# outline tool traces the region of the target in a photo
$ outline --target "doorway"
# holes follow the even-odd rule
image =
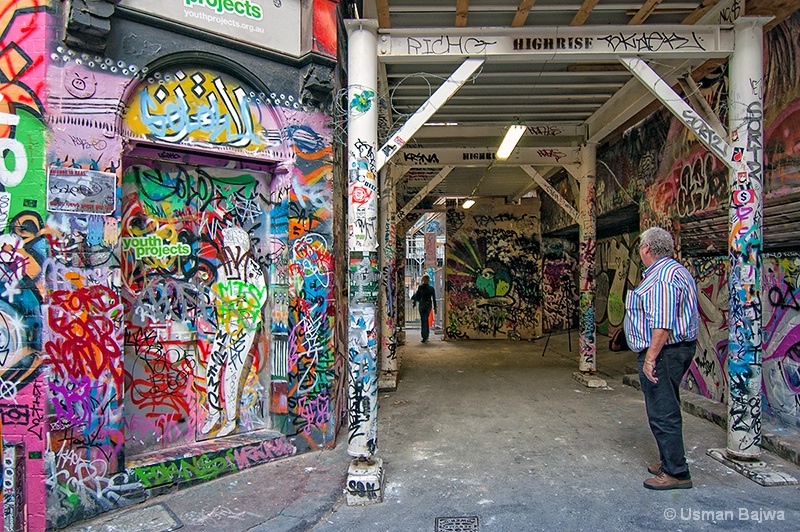
[[[272,168],[194,154],[138,146],[123,161],[121,266],[125,340],[125,397],[126,455],[135,456],[219,437],[270,428],[269,407],[270,374],[269,361],[268,255],[269,251],[269,188]]]
[[[442,213],[426,213],[418,220],[406,234],[406,254],[404,288],[405,292],[405,324],[407,328],[420,328],[420,317],[418,309],[412,305],[411,297],[419,286],[423,275],[428,275],[436,294],[436,312],[432,312],[433,323],[431,327],[432,332],[441,333],[444,327],[444,307],[445,277],[444,266],[446,235],[446,216]]]

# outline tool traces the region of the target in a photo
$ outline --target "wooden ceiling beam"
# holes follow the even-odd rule
[[[511,24],[512,27],[520,27],[524,26],[530,11],[536,0],[521,0],[519,5],[516,10],[514,18]]]
[[[390,20],[390,15],[389,11],[388,0],[376,0],[376,4],[378,15],[378,21],[380,29],[388,29],[391,27]]]
[[[663,0],[647,0],[643,6],[639,10],[632,18],[629,22],[629,25],[635,25],[642,24],[655,10],[662,1]]]
[[[772,16],[775,18],[764,26],[764,30],[767,31],[776,26],[800,8],[800,1],[796,0],[747,0],[745,3],[745,10],[744,12],[746,16]]]
[[[574,17],[570,24],[572,26],[579,26],[583,25],[590,15],[595,7],[599,0],[584,0],[584,2]]]
[[[720,2],[720,0],[703,0],[703,2],[691,13],[682,21],[682,24],[694,24],[700,20],[703,16]]]
[[[469,7],[469,0],[457,0],[456,7],[456,12],[455,27],[466,27],[467,23]]]

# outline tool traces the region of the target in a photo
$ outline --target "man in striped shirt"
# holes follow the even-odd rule
[[[695,354],[698,329],[698,308],[696,283],[686,268],[672,258],[675,250],[672,235],[663,228],[653,227],[641,233],[639,251],[645,269],[642,282],[627,295],[624,327],[629,348],[639,353],[638,360],[639,373],[649,424],[658,446],[661,462],[648,465],[648,471],[655,476],[644,481],[644,488],[659,490],[686,489],[693,487],[685,455],[682,428],[682,419],[679,395],[679,386]]]

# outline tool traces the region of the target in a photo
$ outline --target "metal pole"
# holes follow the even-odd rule
[[[732,142],[734,167],[729,174],[731,200],[729,212],[730,227],[729,246],[729,287],[728,394],[728,427],[726,452],[731,458],[750,459],[758,457],[761,451],[762,325],[761,282],[763,202],[763,25],[768,19],[743,16],[734,24],[734,49],[729,66],[729,128]]]
[[[377,449],[377,403],[378,381],[377,356],[377,299],[379,287],[378,256],[378,192],[376,163],[378,107],[377,102],[377,23],[373,20],[350,20],[345,23],[348,31],[348,196],[348,245],[350,278],[348,347],[349,351],[348,374],[349,430],[348,454],[355,457],[371,457]]]
[[[581,147],[582,160],[581,164],[580,197],[579,205],[580,213],[579,233],[580,243],[580,344],[579,371],[583,373],[594,373],[596,369],[595,316],[594,309],[595,285],[595,274],[596,227],[595,206],[596,159],[596,143],[589,143]]]

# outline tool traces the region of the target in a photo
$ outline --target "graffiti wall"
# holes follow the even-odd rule
[[[4,445],[3,522],[7,530],[26,522],[30,530],[43,530],[45,526],[46,502],[44,458],[46,451],[48,387],[42,369],[42,332],[45,320],[43,308],[47,295],[44,289],[48,256],[52,240],[45,226],[46,150],[46,55],[47,29],[52,17],[47,12],[49,1],[7,2],[0,18],[0,141],[0,255],[0,406],[0,420]]]
[[[470,209],[449,208],[447,212],[446,297],[447,311],[446,336],[451,339],[530,339],[542,333],[542,312],[545,304],[543,293],[543,259],[538,198],[526,198],[521,205],[507,205],[501,200],[482,200]]]
[[[642,228],[660,224],[675,232],[680,247],[680,223],[697,214],[727,213],[730,202],[727,171],[721,162],[698,143],[692,134],[674,118],[662,110],[625,134],[620,142],[599,154],[605,165],[598,165],[598,204],[602,210],[613,209],[627,198],[639,201]],[[800,49],[794,37],[800,30],[800,15],[795,14],[766,34],[763,90],[764,102],[764,194],[774,205],[800,190],[800,177],[797,172],[800,146],[796,142],[800,111]],[[763,405],[752,405],[790,425],[799,425],[798,404],[798,366],[795,347],[799,333],[796,300],[798,257],[796,251],[763,257],[761,284]],[[730,385],[727,381],[729,357],[728,323],[730,310],[728,258],[711,248],[704,257],[683,256],[682,260],[694,273],[699,289],[701,324],[698,353],[686,381],[687,387],[717,401],[725,401]],[[619,321],[619,306],[626,287],[636,283],[640,274],[634,251],[635,235],[619,235],[598,245],[598,300],[609,290],[605,305],[598,305],[598,330],[613,331]],[[728,72],[721,68],[700,82],[700,90],[723,124],[727,123]],[[780,231],[768,232],[764,245],[776,244],[797,249],[796,242],[771,242],[767,238],[780,238]],[[765,217],[762,221],[769,228],[771,218]]]
[[[800,258],[795,255],[769,255],[764,257],[762,274],[763,306],[763,347],[762,367],[764,412],[791,426],[800,426],[800,286]],[[689,265],[697,280],[701,316],[700,345],[686,382],[688,388],[717,401],[724,402],[727,386],[728,333],[727,328],[728,294],[726,261],[720,258],[690,261]]]
[[[118,57],[105,57],[68,49],[47,32],[61,19],[47,2],[16,1],[3,10],[0,72],[0,243],[0,409],[4,455],[4,527],[25,522],[29,530],[45,530],[139,501],[155,491],[195,483],[308,449],[331,446],[341,421],[343,356],[335,354],[334,253],[344,224],[334,221],[330,116],[300,104],[298,96],[244,84],[234,76],[201,66],[153,70]]]
[[[640,282],[642,266],[638,250],[638,233],[629,233],[621,235],[598,240],[596,259],[596,286],[595,307],[597,332],[611,337],[621,328],[624,318],[626,293]]]
[[[135,264],[132,292],[139,292],[129,308],[144,317],[144,322],[131,316],[126,338],[134,339],[139,327],[160,338],[145,340],[145,351],[151,351],[151,342],[168,362],[156,366],[178,372],[180,378],[162,377],[181,389],[166,390],[166,401],[144,417],[158,420],[154,445],[167,446],[261,429],[274,429],[296,439],[299,450],[330,444],[339,418],[336,414],[336,367],[333,350],[333,277],[332,170],[330,140],[324,116],[285,110],[256,95],[254,89],[217,71],[184,69],[173,73],[157,73],[134,92],[125,123],[132,136],[174,143],[174,147],[211,145],[224,151],[240,150],[277,160],[271,164],[217,160],[217,167],[204,166],[202,157],[164,149],[148,156],[187,163],[134,164],[124,170],[123,257],[130,237],[129,249],[139,255],[136,245],[146,248],[149,235],[158,234],[165,243],[185,245],[172,256],[148,258],[156,263],[143,268]],[[169,433],[162,429],[164,405],[177,423]],[[144,293],[137,268],[160,279],[145,283]],[[130,408],[126,419],[142,418]],[[139,364],[140,370],[150,371],[146,362]]]
[[[577,246],[568,240],[556,239],[545,239],[543,243],[544,247],[543,270],[543,331],[575,329],[577,325],[576,320],[578,313],[579,288],[577,280],[578,273]]]
[[[125,318],[125,418],[128,425],[126,455],[132,456],[213,436],[217,437],[269,427],[268,411],[270,387],[266,330],[269,319],[265,271],[269,249],[269,173],[163,162],[134,154],[123,164],[122,271]],[[286,374],[285,357],[282,370],[273,372]]]

